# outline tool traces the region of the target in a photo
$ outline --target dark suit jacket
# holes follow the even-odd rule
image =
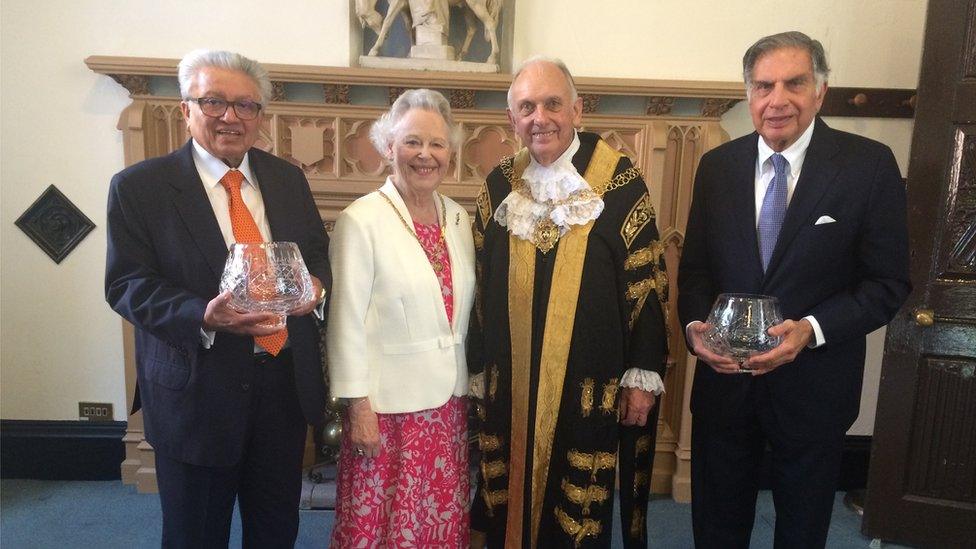
[[[826,344],[816,349],[804,349],[794,361],[760,377],[718,374],[705,365],[697,367],[692,394],[692,412],[709,422],[743,411],[752,383],[767,383],[777,425],[798,437],[820,437],[845,432],[858,414],[867,334],[889,322],[910,292],[905,188],[891,150],[876,141],[831,129],[819,117],[767,273],[763,274],[757,241],[754,185],[758,134],[754,133],[720,146],[703,156],[696,175],[694,194],[679,271],[679,313],[683,327],[692,321],[705,319],[717,294],[727,292],[768,294],[778,297],[784,318],[796,320],[813,314],[823,330]],[[836,222],[816,225],[821,216],[831,216]]]
[[[237,462],[242,453],[252,381],[255,373],[253,338],[218,332],[210,349],[202,348],[200,331],[207,302],[218,294],[219,281],[228,250],[192,158],[192,143],[188,141],[181,149],[169,155],[144,161],[121,171],[111,182],[107,215],[106,299],[113,309],[136,327],[137,389],[144,413],[146,437],[155,450],[178,460],[204,466],[226,466]],[[278,241],[297,242],[310,272],[329,289],[332,281],[327,258],[328,240],[303,173],[297,167],[253,147],[249,152],[250,164],[259,184],[273,238]],[[295,379],[302,411],[310,424],[322,422],[325,393],[319,346],[319,333],[313,316],[288,317],[289,341],[293,356]]]

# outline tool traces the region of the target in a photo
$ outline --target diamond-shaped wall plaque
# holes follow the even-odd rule
[[[60,263],[95,227],[94,223],[77,208],[70,200],[52,184],[41,195],[16,221],[16,225],[22,230],[56,263]]]

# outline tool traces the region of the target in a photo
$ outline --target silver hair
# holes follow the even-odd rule
[[[553,65],[559,69],[565,77],[570,89],[570,102],[573,103],[577,100],[578,94],[574,79],[565,63],[561,59],[540,55],[534,55],[523,61],[514,73],[512,79],[513,84],[524,70],[529,66],[538,63],[548,63]],[[511,109],[512,98],[511,85],[507,93],[507,103]]]
[[[261,94],[260,101],[265,106],[272,95],[272,87],[269,75],[266,69],[257,62],[238,53],[225,51],[198,49],[187,54],[183,57],[178,66],[178,77],[181,95],[184,100],[188,99],[190,87],[200,69],[208,67],[215,67],[242,72],[251,78],[256,84]]]
[[[775,50],[786,48],[797,48],[807,51],[811,59],[818,94],[827,81],[830,70],[828,66],[824,47],[820,42],[799,31],[788,31],[761,38],[745,51],[743,58],[743,76],[746,87],[747,97],[751,94],[753,71],[756,62],[764,55]]]
[[[440,92],[429,89],[412,89],[404,92],[396,99],[388,111],[379,117],[373,124],[370,130],[370,139],[376,149],[382,156],[386,157],[394,138],[394,129],[406,113],[414,109],[420,109],[439,113],[448,128],[448,135],[451,148],[456,151],[459,147],[462,139],[461,130],[454,122],[449,101]]]

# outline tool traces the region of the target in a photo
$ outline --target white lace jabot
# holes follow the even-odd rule
[[[599,217],[604,208],[603,200],[593,192],[589,185],[572,164],[572,159],[580,146],[579,135],[574,135],[573,142],[563,154],[549,166],[543,166],[530,157],[530,162],[522,174],[523,186],[515,186],[494,212],[495,220],[515,236],[524,240],[533,241],[540,223],[546,224],[551,223],[557,227],[561,236],[567,233],[573,225],[583,225]]]

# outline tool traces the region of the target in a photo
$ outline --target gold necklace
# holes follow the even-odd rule
[[[422,242],[417,234],[408,224],[394,203],[384,192],[377,190],[378,194],[382,196],[394,211],[406,230],[415,238],[423,251],[427,254]],[[445,226],[446,228],[446,209],[443,195],[438,194],[441,206],[441,219],[438,243],[439,251],[443,251],[446,247]],[[444,267],[443,263],[439,260],[435,260],[428,255],[430,261],[433,269],[436,273],[440,274]]]

